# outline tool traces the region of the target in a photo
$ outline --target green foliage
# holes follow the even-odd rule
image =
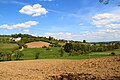
[[[58,51],[60,52],[60,56],[63,57],[64,53],[64,49],[62,48]]]
[[[48,40],[54,40],[54,38],[50,36],[49,36]]]
[[[56,41],[55,43],[52,43],[51,47],[61,47],[61,45],[58,45],[60,44]]]
[[[86,43],[86,40],[83,40],[83,43]]]
[[[12,53],[10,52],[0,52],[0,61],[11,61],[12,57]]]
[[[38,51],[35,55],[35,59],[39,59],[39,57],[40,53]]]
[[[14,47],[13,47],[11,51],[14,52],[20,48],[16,46]]]
[[[115,55],[115,52],[111,52],[111,55]]]
[[[72,51],[73,47],[72,43],[66,43],[64,47],[65,52],[69,52],[68,53]]]
[[[80,50],[76,52],[80,53],[79,54],[79,55],[83,55],[85,52],[81,50]]]
[[[25,55],[20,51],[16,51],[14,54],[14,56],[16,60],[21,60],[19,59]]]
[[[73,50],[69,53],[69,56],[79,56],[81,54]]]

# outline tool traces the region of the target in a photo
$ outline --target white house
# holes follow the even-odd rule
[[[17,37],[19,38],[11,38],[9,39],[17,42],[21,40],[21,37]]]
[[[14,39],[16,42],[21,40],[21,37],[16,38]]]

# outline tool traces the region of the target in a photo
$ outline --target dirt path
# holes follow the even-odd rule
[[[23,51],[24,49],[23,45],[21,49],[19,49],[19,51]]]
[[[0,62],[0,79],[3,80],[101,80],[103,79],[108,80],[106,79],[119,80],[120,78],[120,56],[116,56],[118,57],[111,57],[96,59],[77,60],[36,60],[20,61],[2,62]]]

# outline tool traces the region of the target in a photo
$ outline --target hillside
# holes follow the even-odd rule
[[[82,80],[97,80],[106,79],[119,80],[120,78],[120,56],[113,56],[115,57],[110,57],[95,59],[77,60],[37,60],[19,61],[1,62],[0,65],[1,66],[0,69],[0,79],[3,80],[37,80]]]

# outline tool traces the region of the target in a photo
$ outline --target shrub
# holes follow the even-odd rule
[[[111,55],[115,55],[115,52],[111,52]]]
[[[84,53],[84,52],[80,50],[78,51],[79,55],[83,55]]]
[[[60,52],[60,56],[63,57],[64,53],[64,49],[62,48],[58,51]]]
[[[7,52],[6,55],[6,59],[7,61],[11,61],[12,53],[11,52]]]
[[[66,43],[64,47],[65,52],[69,52],[68,53],[72,51],[73,50],[73,46],[72,43]]]
[[[4,52],[0,52],[0,61],[4,61],[5,59],[5,53]]]
[[[53,43],[52,43],[51,47],[61,47],[61,45],[57,42]]]
[[[39,59],[40,52],[39,54],[38,51],[35,55],[35,59]]]
[[[20,60],[21,57],[25,55],[20,51],[16,51],[14,55],[14,56],[16,60]]]
[[[79,56],[80,54],[80,53],[73,50],[69,53],[69,56]]]
[[[29,47],[28,46],[24,44],[23,47],[25,48]]]
[[[11,61],[12,53],[10,52],[0,52],[0,61]]]

